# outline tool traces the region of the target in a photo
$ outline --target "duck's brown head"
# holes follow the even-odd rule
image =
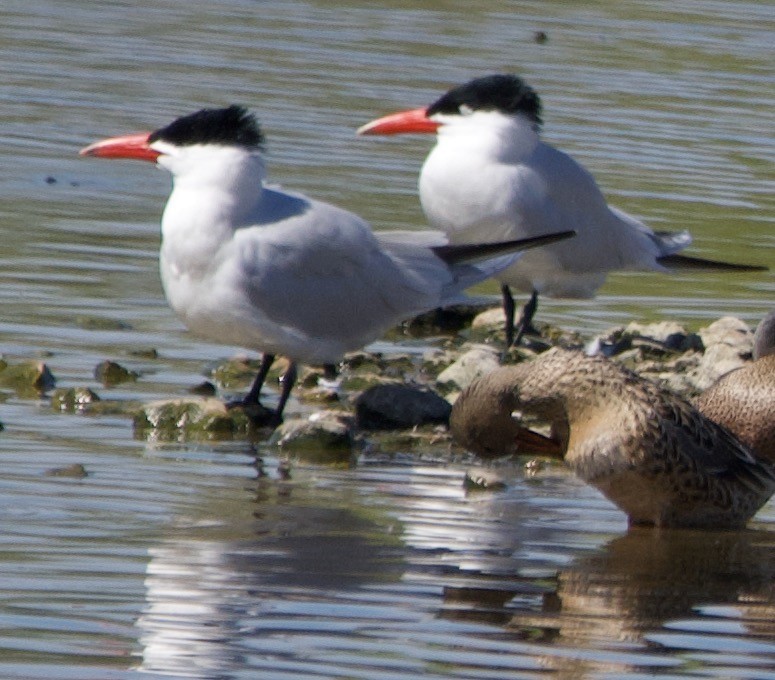
[[[565,448],[553,438],[546,437],[521,425],[513,413],[522,407],[519,394],[521,381],[527,376],[527,365],[519,365],[500,368],[474,382],[462,392],[454,404],[450,419],[450,430],[455,441],[480,457],[489,459],[515,454],[532,454],[561,458]]]

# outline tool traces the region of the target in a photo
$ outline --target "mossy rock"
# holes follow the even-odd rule
[[[241,357],[238,358],[230,359],[221,363],[212,370],[211,375],[212,379],[222,387],[227,389],[242,388],[251,384],[255,377],[260,367],[260,362]]]
[[[177,441],[182,439],[205,440],[228,440],[247,436],[251,428],[248,417],[242,409],[227,409],[223,402],[217,399],[192,397],[157,401],[144,404],[133,416],[136,437],[152,438],[168,441]]]
[[[274,431],[269,441],[270,445],[276,446],[286,453],[297,459],[316,464],[350,466],[354,461],[355,439],[349,419],[334,411],[321,411],[308,418],[289,418]]]
[[[94,377],[105,386],[114,386],[123,383],[136,381],[139,376],[137,372],[132,371],[117,363],[109,360],[105,360],[96,366],[94,372]]]
[[[130,324],[124,321],[114,319],[95,316],[87,316],[84,315],[76,317],[75,321],[77,326],[86,330],[103,330],[107,331],[120,330],[129,330],[132,328]]]
[[[89,405],[100,401],[100,397],[93,391],[87,387],[76,387],[72,388],[59,388],[54,390],[51,395],[51,404],[54,409],[58,411],[68,412],[83,411]]]
[[[69,465],[51,468],[45,471],[45,476],[78,479],[82,479],[88,476],[88,473],[83,465],[79,463]]]
[[[0,360],[0,386],[13,389],[16,394],[23,397],[30,397],[39,396],[55,386],[56,380],[47,365],[43,362],[30,360],[17,364],[9,364],[4,360]]]

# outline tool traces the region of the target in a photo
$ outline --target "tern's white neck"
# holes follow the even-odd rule
[[[163,238],[190,241],[194,239],[202,245],[229,238],[235,229],[246,224],[254,215],[262,196],[265,168],[263,160],[259,153],[233,147],[205,146],[192,146],[177,149],[160,157],[158,163],[173,174],[173,189],[164,212],[162,223]]]
[[[161,255],[162,277],[172,303],[170,281],[187,279],[206,280],[207,272],[217,267],[221,257],[227,255],[237,229],[253,223],[262,198],[265,167],[260,154],[236,147],[207,146],[203,145],[166,149],[158,161],[159,165],[169,170],[173,176],[173,189],[162,216],[162,242]]]
[[[428,156],[422,168],[419,179],[419,190],[422,207],[431,224],[451,235],[454,241],[462,242],[476,240],[477,234],[467,233],[472,229],[481,229],[492,238],[509,238],[508,234],[514,219],[511,185],[513,178],[512,169],[525,162],[540,143],[539,134],[525,117],[508,116],[497,112],[476,111],[467,115],[441,116],[433,117],[443,124],[438,131],[437,143]]]

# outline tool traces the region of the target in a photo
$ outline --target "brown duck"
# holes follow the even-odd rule
[[[614,362],[601,357],[589,357],[580,352],[553,349],[528,363],[500,368],[471,384],[454,404],[450,424],[454,439],[482,457],[493,457],[516,452],[536,452],[563,458],[572,470],[626,512],[631,524],[665,527],[695,527],[734,528],[743,526],[775,491],[775,467],[759,459],[727,429],[709,419],[684,399],[665,391]],[[550,424],[552,434],[546,438],[526,428],[511,414],[515,412]]]
[[[754,361],[723,376],[696,400],[696,406],[705,416],[726,427],[758,456],[775,464],[775,309],[761,321],[754,336],[753,356]]]

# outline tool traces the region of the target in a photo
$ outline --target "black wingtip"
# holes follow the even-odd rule
[[[467,261],[474,261],[552,244],[576,236],[576,231],[569,230],[530,238],[490,243],[465,244],[437,246],[433,248],[434,253],[448,264],[454,264]]]
[[[665,267],[679,269],[690,270],[721,271],[734,272],[760,272],[769,271],[769,267],[758,265],[753,265],[732,263],[688,256],[679,254],[672,254],[657,258],[657,262]]]

